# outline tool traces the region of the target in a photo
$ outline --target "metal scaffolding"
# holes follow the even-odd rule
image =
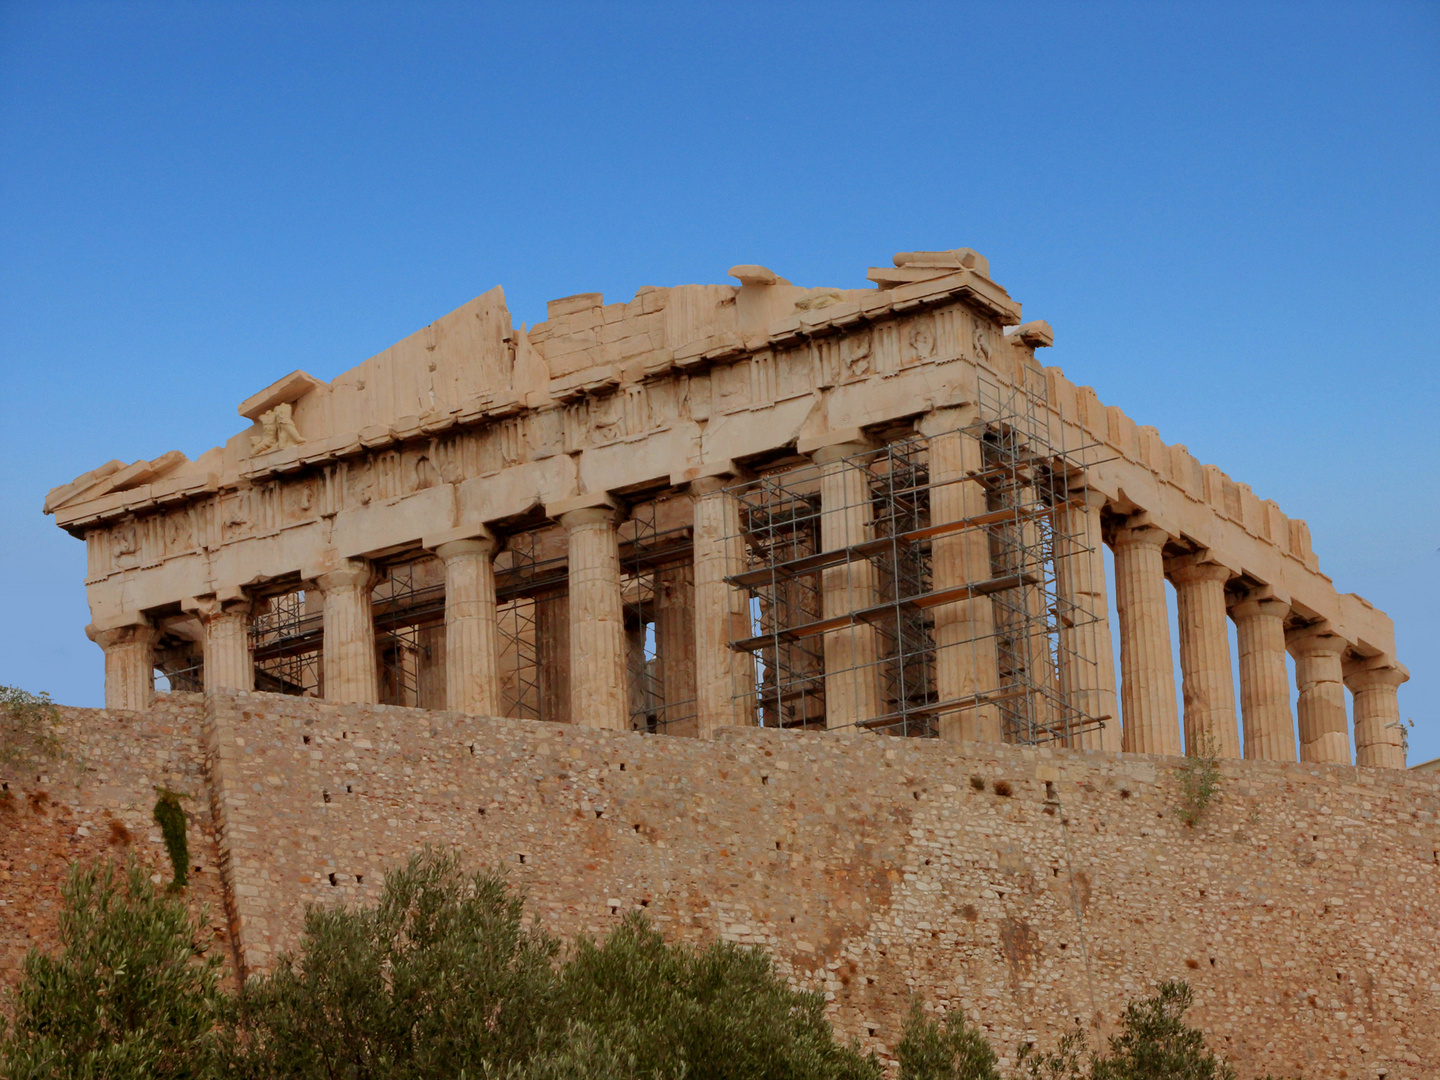
[[[1065,426],[1050,408],[1042,385],[1016,388],[981,381],[976,421],[958,432],[980,449],[963,474],[932,482],[931,437],[914,430],[898,430],[879,447],[824,466],[793,458],[729,489],[737,504],[748,565],[729,581],[749,596],[750,636],[732,642],[733,650],[753,655],[756,674],[750,705],[760,726],[831,728],[851,722],[899,736],[935,737],[945,717],[988,710],[1005,742],[1075,744],[1079,733],[1108,719],[1083,715],[1066,689],[1091,660],[1075,651],[1065,630],[1106,618],[1065,595],[1056,557],[1099,560],[1101,554],[1070,533],[1072,486],[1090,463],[1090,445],[1065,447]],[[827,681],[866,709],[862,720],[827,719]],[[942,661],[967,674],[959,693],[937,673]],[[936,553],[942,549],[949,574],[962,579],[936,582]],[[973,485],[964,514],[951,483]],[[973,484],[983,492],[983,506],[976,506]],[[943,617],[947,631],[940,641],[936,622]]]
[[[322,696],[322,659],[323,615],[320,611],[308,612],[307,595],[302,589],[267,597],[259,603],[250,623],[250,641],[257,690],[301,696]]]

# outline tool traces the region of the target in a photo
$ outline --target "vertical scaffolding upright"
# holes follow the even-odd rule
[[[732,649],[753,655],[757,672],[749,702],[758,725],[833,728],[848,723],[909,737],[935,737],[943,715],[982,709],[997,711],[1001,738],[1011,743],[1069,743],[1103,719],[1083,715],[1065,689],[1076,668],[1094,659],[1067,653],[1062,629],[1105,618],[1064,595],[1056,557],[1100,559],[1099,552],[1083,547],[1083,537],[1068,535],[1070,487],[1088,464],[1090,446],[1065,447],[1065,428],[1049,407],[1043,386],[1015,387],[981,381],[977,419],[961,432],[981,447],[977,467],[938,483],[980,485],[985,505],[962,519],[935,520],[929,436],[900,430],[879,447],[824,467],[794,459],[728,490],[736,500],[748,565],[729,582],[747,593],[752,618],[749,637],[732,642]],[[963,622],[970,635],[943,647],[963,651],[966,671],[993,670],[971,689],[944,701],[937,673],[936,612],[958,604],[987,604],[984,616]],[[965,564],[965,582],[935,582],[935,541],[960,535],[981,538],[979,565]],[[852,700],[868,704],[868,712],[857,721],[826,714],[826,684],[863,687]],[[821,544],[821,515],[846,522],[844,544],[827,549]],[[838,468],[863,473],[863,485],[822,482]],[[833,505],[841,490],[849,492],[854,504]],[[823,506],[822,486],[833,501]]]

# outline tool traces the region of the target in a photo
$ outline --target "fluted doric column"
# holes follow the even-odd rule
[[[878,647],[875,628],[862,620],[825,633],[824,642],[826,728],[835,728],[860,724],[881,715],[878,678]],[[847,442],[824,446],[810,454],[820,472],[821,549],[828,551],[843,549],[870,540],[872,515],[867,470],[850,458],[870,448],[865,443]],[[829,620],[872,606],[876,596],[874,565],[861,557],[822,570],[823,617]]]
[[[1224,586],[1232,575],[1228,568],[1207,560],[1203,555],[1188,555],[1167,562],[1168,574],[1176,589],[1186,751],[1192,754],[1208,754],[1228,758],[1242,757],[1234,696],[1234,677],[1229,640]]]
[[[662,695],[661,710],[661,730],[664,734],[692,736],[698,733],[697,721],[694,592],[693,565],[687,563],[660,568],[655,575],[655,637]]]
[[[1168,535],[1157,527],[1145,524],[1118,529],[1115,546],[1115,573],[1121,644],[1123,735],[1123,750],[1133,753],[1177,755],[1181,750],[1162,551]]]
[[[1002,742],[999,706],[983,697],[994,693],[999,683],[993,603],[988,594],[940,604],[932,608],[937,696],[942,703],[963,702],[943,710],[939,720],[939,737],[948,740]],[[937,526],[981,518],[987,509],[984,485],[970,477],[982,471],[982,447],[973,425],[978,415],[973,407],[936,410],[922,418],[917,428],[928,437],[931,524]],[[932,541],[932,588],[937,592],[985,582],[991,578],[990,539],[983,525],[938,534]]]
[[[188,601],[183,605],[197,614],[204,629],[203,652],[203,676],[206,691],[221,689],[252,690],[254,686],[254,667],[250,646],[250,625],[254,607],[249,598],[221,599],[204,596],[191,605]]]
[[[625,630],[617,528],[621,512],[613,504],[600,504],[565,511],[557,515],[568,536],[569,644],[572,660],[570,717],[573,724],[605,730],[628,730],[630,722]]]
[[[1295,662],[1300,759],[1307,762],[1351,764],[1351,756],[1342,662],[1347,643],[1323,624],[1289,632],[1285,635],[1287,648]]]
[[[694,585],[693,598],[697,735],[709,739],[716,727],[753,724],[754,660],[749,653],[733,653],[729,642],[749,637],[749,619],[744,592],[729,585],[726,578],[744,569],[744,547],[737,500],[725,491],[726,477],[705,477],[690,484],[694,505],[693,552]]]
[[[324,597],[323,618],[323,662],[324,696],[327,701],[372,704],[379,702],[378,673],[372,604],[372,591],[376,577],[373,566],[365,559],[346,559],[338,569],[319,575],[315,580]]]
[[[1272,598],[1251,598],[1231,604],[1230,614],[1236,625],[1242,713],[1244,728],[1244,756],[1248,759],[1295,761],[1295,731],[1290,705],[1289,680],[1285,659],[1284,620],[1290,608],[1286,602]]]
[[[1402,665],[1355,669],[1343,680],[1353,693],[1356,748],[1356,764],[1362,766],[1401,769],[1406,767],[1404,742],[1397,696],[1398,686],[1409,680],[1409,671]]]
[[[87,626],[86,634],[103,649],[105,669],[104,688],[106,709],[115,710],[142,711],[149,708],[154,694],[154,645],[158,634],[142,615],[134,623],[102,630]]]
[[[540,719],[550,722],[570,723],[570,692],[569,603],[568,594],[557,594],[535,598],[536,663],[539,688]]]
[[[433,550],[445,565],[445,670],[446,708],[471,715],[497,716],[501,713],[498,635],[493,561],[497,547],[496,538],[487,531],[473,537],[450,540],[437,544]]]
[[[1121,726],[1116,694],[1114,664],[1102,546],[1101,513],[1107,500],[1101,492],[1083,488],[1057,510],[1056,580],[1061,603],[1060,622],[1061,673],[1067,704],[1083,716],[1101,720],[1104,726],[1083,731],[1080,741],[1081,747],[1115,752],[1122,749]]]

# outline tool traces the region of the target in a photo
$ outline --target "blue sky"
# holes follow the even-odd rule
[[[84,636],[83,548],[39,514],[45,490],[115,456],[128,461],[179,448],[193,456],[239,429],[238,401],[296,366],[328,379],[499,282],[517,321],[539,322],[547,299],[587,290],[623,300],[641,286],[723,281],[731,264],[757,261],[799,283],[856,287],[895,251],[968,245],[988,255],[995,278],[1057,333],[1047,361],[1308,522],[1323,571],[1392,614],[1412,681],[1400,691],[1402,715],[1414,718],[1411,761],[1440,756],[1440,631],[1436,340],[1440,330],[1440,5],[1373,1],[1362,4],[333,4],[0,4],[0,560],[0,678],[78,705],[101,701],[101,653]]]

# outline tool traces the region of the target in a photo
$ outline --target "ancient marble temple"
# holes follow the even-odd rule
[[[626,303],[586,293],[549,302],[547,322],[516,328],[497,287],[328,383],[295,370],[238,405],[249,426],[192,461],[177,450],[127,465],[114,460],[49,493],[44,510],[88,547],[89,636],[104,650],[107,708],[147,709],[160,677],[171,689],[250,689],[704,738],[726,725],[868,729],[891,736],[1066,745],[1114,751],[1350,763],[1349,692],[1358,765],[1404,767],[1396,690],[1405,679],[1389,618],[1321,573],[1305,523],[1035,359],[1054,339],[1045,321],[1026,322],[981,255],[965,250],[900,253],[862,289],[800,288],[760,265],[733,266],[734,284],[644,288]],[[1178,614],[1180,672],[1174,671],[1168,582]],[[1103,549],[1113,550],[1116,620],[1112,624]],[[1299,685],[1293,714],[1287,650]]]

